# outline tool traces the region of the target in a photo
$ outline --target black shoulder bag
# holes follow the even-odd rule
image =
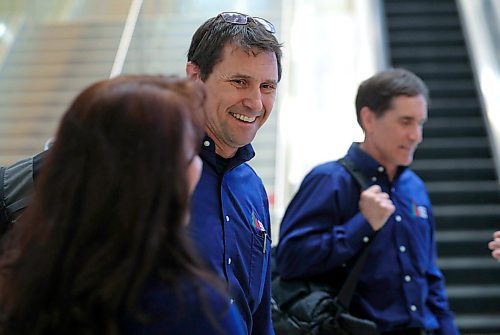
[[[45,152],[42,152],[34,156],[31,156],[6,167],[0,166],[0,236],[4,234],[18,219],[24,210],[30,204],[35,185],[35,179],[39,171]]]
[[[276,276],[272,282],[272,312],[273,324],[276,335],[379,335],[375,322],[368,320],[357,318],[348,313],[348,309],[358,281],[370,250],[370,244],[367,244],[361,253],[343,285],[337,295],[332,287],[326,284],[305,280],[284,280]],[[370,186],[368,180],[356,167],[351,161],[340,159],[339,161],[353,177],[363,190]]]

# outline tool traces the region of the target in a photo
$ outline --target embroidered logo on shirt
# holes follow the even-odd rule
[[[417,217],[424,219],[427,219],[428,217],[427,208],[424,206],[420,206],[416,205],[413,201],[412,206],[412,214]]]
[[[262,249],[262,253],[265,254],[266,254],[268,236],[264,226],[261,221],[257,218],[254,212],[252,210],[252,220],[253,224],[262,234],[263,238]]]
[[[265,232],[266,231],[264,226],[261,221],[260,222],[253,211],[252,214],[252,221],[255,227],[259,230],[263,232]]]

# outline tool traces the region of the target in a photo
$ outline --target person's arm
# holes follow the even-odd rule
[[[496,231],[493,235],[493,240],[488,243],[488,245],[489,249],[493,252],[491,252],[492,257],[500,261],[500,231]]]
[[[436,245],[434,237],[434,228],[431,239],[432,246],[431,249],[431,259],[430,266],[427,272],[427,278],[429,290],[428,300],[427,303],[431,310],[438,320],[440,328],[434,332],[438,335],[460,335],[454,321],[454,316],[449,307],[448,301],[445,288],[444,277],[437,266],[437,254]],[[432,227],[435,227],[435,222],[432,213],[430,213],[429,218],[432,224]]]
[[[359,188],[346,172],[343,178],[329,174],[314,173],[314,169],[304,180],[299,190],[291,202],[281,223],[279,243],[277,251],[277,270],[284,279],[312,276],[341,265],[357,254],[364,244],[365,237],[372,238],[374,231],[363,215],[359,211],[358,207],[359,193]]]

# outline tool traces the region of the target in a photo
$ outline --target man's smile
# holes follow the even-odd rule
[[[233,113],[228,113],[231,115],[235,118],[241,121],[248,123],[253,123],[256,119],[256,117],[249,117],[241,114]]]

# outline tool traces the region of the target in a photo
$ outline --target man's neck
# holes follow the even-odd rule
[[[237,148],[233,148],[229,146],[224,144],[211,130],[207,128],[206,131],[207,135],[211,138],[214,143],[215,147],[215,150],[216,154],[225,159],[231,158],[236,154],[237,150]]]
[[[216,143],[215,144],[215,150],[216,154],[225,159],[228,159],[234,157],[237,151],[237,149],[231,150],[225,150],[220,146]],[[214,141],[215,143],[215,140]]]
[[[366,142],[362,142],[359,144],[359,148],[371,157],[376,160],[379,164],[383,166],[389,179],[389,181],[393,181],[396,175],[397,170],[397,166],[393,165],[384,164],[380,163],[380,161],[372,148]]]

